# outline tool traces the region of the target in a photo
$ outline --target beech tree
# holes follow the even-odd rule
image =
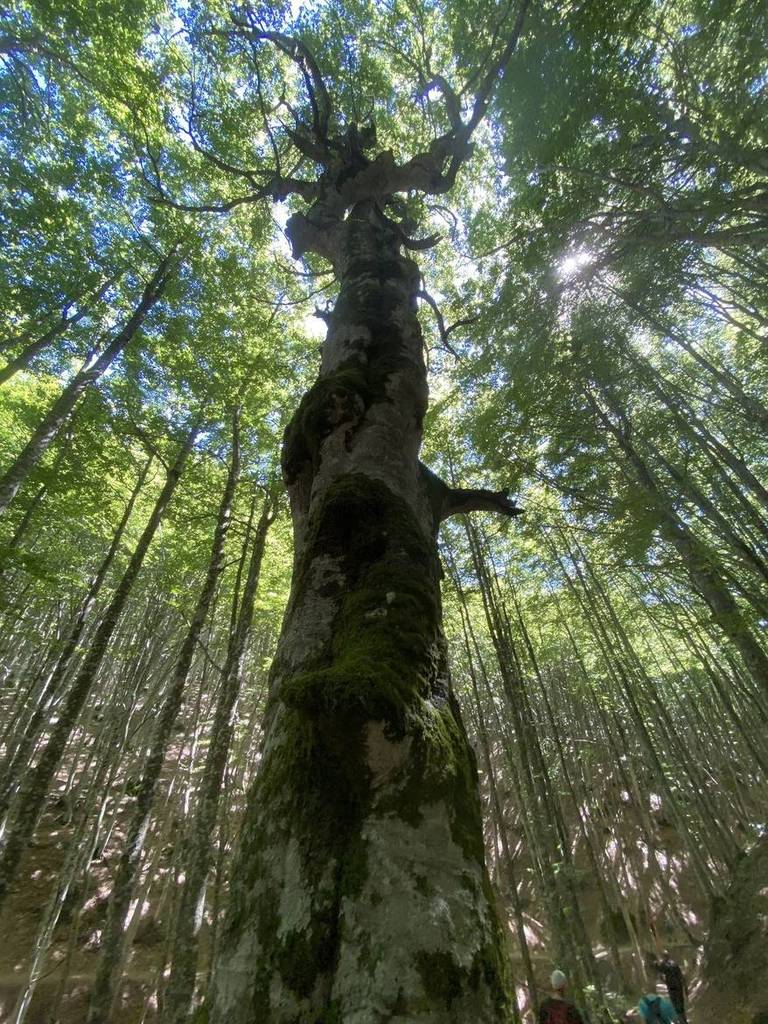
[[[400,196],[448,193],[471,150],[471,137],[485,116],[496,82],[511,58],[524,22],[525,5],[502,16],[494,46],[463,110],[457,92],[441,74],[416,85],[443,97],[448,127],[423,150],[400,162],[389,148],[376,152],[376,128],[345,121],[308,45],[274,30],[254,11],[233,15],[232,37],[255,48],[257,66],[264,46],[275,47],[299,68],[306,92],[307,113],[284,130],[301,163],[315,165],[315,177],[284,176],[275,164],[259,191],[198,208],[225,212],[239,203],[298,194],[307,206],[287,219],[287,232],[295,259],[313,253],[330,262],[338,281],[338,297],[328,313],[319,378],[303,398],[286,430],[281,458],[294,527],[294,577],[271,678],[262,760],[241,831],[229,917],[222,937],[210,1003],[211,1020],[309,1021],[334,1015],[348,1021],[388,1020],[395,1014],[503,1021],[509,1009],[505,956],[486,876],[474,760],[450,684],[440,613],[440,565],[435,541],[440,522],[454,513],[489,508],[511,516],[519,511],[504,492],[451,489],[418,461],[428,393],[422,336],[416,312],[421,275],[408,251],[428,248],[434,240],[417,240]],[[190,210],[168,194],[154,160],[155,185],[163,202]]]
[[[323,0],[317,3],[18,0],[0,15],[0,126],[3,256],[0,278],[0,475],[8,486],[0,522],[0,902],[0,1017],[81,1023],[427,1020],[532,1022],[554,966],[565,969],[585,1018],[614,1024],[636,1000],[650,954],[672,947],[696,985],[723,962],[735,1020],[765,1012],[755,963],[739,947],[720,955],[764,828],[768,757],[766,342],[764,12],[753,4],[460,0]],[[203,423],[175,483],[184,431]],[[692,1024],[723,1016],[697,994]]]

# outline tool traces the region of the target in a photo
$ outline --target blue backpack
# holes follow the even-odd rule
[[[662,1012],[662,1002],[657,995],[654,1000],[648,1004],[648,1010],[650,1010],[650,1018],[653,1024],[665,1024],[664,1014]]]
[[[662,1012],[661,1005],[661,1000],[658,996],[651,1000],[646,997],[645,1002],[651,1014],[650,1020],[651,1024],[666,1024],[665,1018]]]

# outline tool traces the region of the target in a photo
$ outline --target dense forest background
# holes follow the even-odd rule
[[[693,982],[692,1024],[768,1020],[768,643],[768,260],[768,6],[734,0],[535,2],[526,10],[519,42],[453,188],[442,198],[403,195],[403,211],[422,240],[420,307],[432,392],[422,459],[452,485],[508,488],[525,511],[520,519],[456,518],[442,528],[443,599],[454,685],[478,760],[489,870],[508,937],[518,1020],[531,1020],[554,965],[568,972],[578,1004],[605,1021],[638,1001],[648,958],[670,948]],[[166,994],[173,961],[186,951],[196,1003],[204,1001],[227,902],[234,840],[258,761],[266,683],[292,575],[292,534],[280,477],[280,438],[313,376],[336,280],[318,256],[294,262],[284,230],[299,199],[270,194],[263,163],[288,159],[292,117],[309,103],[301,66],[283,49],[245,42],[229,30],[242,11],[218,0],[14,0],[0,18],[1,189],[0,366],[0,1021],[82,1022],[98,997],[116,1022],[171,1021]],[[266,30],[302,39],[352,122],[376,125],[378,143],[398,154],[428,145],[463,101],[445,83],[479,78],[509,10],[486,0],[320,0],[249,7]]]

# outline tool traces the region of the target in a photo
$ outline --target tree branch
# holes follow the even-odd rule
[[[186,212],[195,212],[226,213],[241,205],[256,203],[268,198],[278,201],[285,200],[289,195],[298,194],[306,201],[310,202],[315,198],[317,186],[314,182],[275,174],[268,177],[265,172],[265,184],[254,191],[225,201],[209,203],[186,203],[172,198],[164,187],[159,163],[147,140],[143,152],[139,152],[139,162],[143,179],[155,194],[154,201],[161,205]],[[194,148],[220,169],[224,169],[231,173],[250,178],[250,173],[241,169],[230,169],[228,164],[211,154]],[[144,157],[149,161],[151,168],[151,175],[147,173]]]
[[[456,132],[463,128],[460,105],[457,95],[446,79],[441,75],[437,74],[424,84],[417,94],[417,98],[425,97],[429,99],[428,93],[434,89],[438,89],[442,93],[451,128]]]
[[[431,308],[434,312],[441,343],[458,361],[461,357],[451,345],[448,339],[449,335],[451,329],[446,329],[444,317],[436,301],[426,289],[422,289],[416,293],[417,297],[423,299]]]
[[[523,514],[523,510],[514,504],[506,490],[494,491],[485,488],[473,489],[460,489],[448,488],[448,498],[441,519],[445,519],[453,515],[475,511],[484,511],[500,513],[512,517],[516,517]]]
[[[510,37],[500,56],[488,71],[476,96],[472,114],[466,128],[468,138],[484,117],[499,75],[503,72],[510,60],[520,37],[530,0],[522,0]]]
[[[296,64],[302,74],[312,110],[312,131],[316,142],[323,152],[326,160],[330,155],[328,145],[330,120],[332,113],[332,104],[321,73],[313,55],[307,46],[298,39],[279,32],[261,29],[256,25],[253,14],[247,10],[245,20],[238,19],[233,13],[231,16],[233,23],[253,40],[270,41]]]
[[[423,481],[425,483],[433,518],[435,533],[441,522],[451,516],[476,511],[485,511],[497,513],[512,517],[516,517],[523,514],[523,510],[514,504],[506,490],[494,491],[483,488],[474,488],[466,489],[450,487],[423,463],[419,463]]]

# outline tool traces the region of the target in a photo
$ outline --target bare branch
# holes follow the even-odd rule
[[[252,15],[247,14],[244,21],[232,14],[232,21],[252,39],[272,42],[296,64],[302,74],[312,110],[313,123],[312,128],[316,143],[324,150],[326,158],[329,154],[327,148],[329,124],[332,112],[332,105],[322,74],[312,53],[304,43],[294,37],[278,32],[261,29],[255,23]]]
[[[476,511],[489,511],[513,517],[523,514],[523,510],[514,504],[506,490],[494,491],[483,488],[473,488],[467,489],[450,487],[436,474],[423,463],[419,463],[421,474],[426,488],[432,513],[435,533],[442,521],[454,515]]]
[[[422,299],[430,306],[434,313],[442,346],[454,356],[458,360],[461,358],[448,340],[449,334],[452,329],[446,330],[444,318],[440,309],[434,298],[424,288],[416,293],[417,297]]]
[[[522,0],[509,40],[483,76],[467,123],[462,120],[460,98],[442,74],[430,74],[419,95],[438,90],[442,95],[451,129],[432,141],[427,150],[398,165],[389,149],[370,159],[363,152],[372,142],[353,125],[337,137],[329,134],[333,106],[319,67],[309,48],[299,39],[262,27],[252,11],[231,18],[236,29],[220,34],[243,37],[258,57],[257,43],[268,42],[290,58],[301,72],[311,109],[308,124],[283,96],[277,107],[285,106],[295,124],[281,126],[287,138],[300,155],[297,170],[307,158],[324,169],[315,183],[281,174],[279,149],[270,131],[257,61],[257,90],[274,157],[274,168],[263,170],[239,167],[209,150],[196,134],[194,101],[189,119],[188,134],[195,152],[223,172],[246,181],[251,188],[247,195],[212,203],[187,203],[171,198],[163,187],[159,163],[147,146],[147,156],[151,164],[154,188],[162,203],[184,211],[225,213],[242,204],[253,204],[268,198],[279,200],[297,193],[311,206],[307,213],[294,213],[286,228],[296,258],[311,250],[333,259],[335,234],[349,208],[362,201],[384,205],[397,193],[417,191],[427,195],[442,195],[452,188],[461,167],[473,152],[470,137],[487,110],[494,87],[515,49],[530,0]],[[382,215],[406,250],[424,251],[438,242],[437,234],[419,240],[409,236],[407,227]],[[449,332],[441,324],[441,336],[445,345]]]
[[[467,139],[484,117],[499,75],[504,71],[516,48],[523,26],[530,0],[521,0],[520,7],[508,41],[499,57],[492,65],[486,75],[475,98],[472,114],[466,127]]]
[[[447,206],[440,204],[427,204],[427,210],[432,213],[437,213],[445,222],[449,224],[450,237],[455,240],[458,229],[458,219],[455,213]]]
[[[281,173],[281,163],[279,149],[276,142],[269,120],[266,101],[264,96],[262,82],[258,65],[255,69],[256,87],[260,110],[268,140],[273,153],[275,170],[279,176]]]
[[[453,331],[465,326],[468,326],[475,323],[480,319],[480,315],[474,315],[476,316],[466,317],[458,320],[446,328],[446,337],[450,336]]]
[[[511,517],[516,517],[524,514],[524,510],[514,504],[506,490],[494,491],[485,488],[471,489],[464,489],[448,488],[448,497],[442,517],[444,519],[456,514],[460,514],[475,511],[485,511],[498,513]]]

